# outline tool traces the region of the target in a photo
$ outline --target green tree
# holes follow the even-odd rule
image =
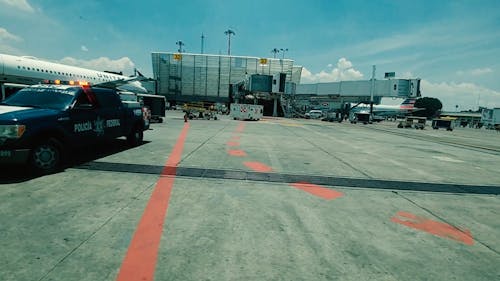
[[[414,112],[414,116],[426,117],[428,118],[437,116],[442,108],[442,104],[440,100],[436,98],[428,97],[424,97],[416,100],[414,107],[417,108],[424,109]]]

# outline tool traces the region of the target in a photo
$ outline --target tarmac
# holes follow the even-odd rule
[[[76,151],[70,163],[60,172],[40,177],[29,176],[24,169],[4,167],[0,173],[0,280],[263,280],[500,280],[500,132],[457,127],[454,131],[401,129],[393,121],[370,125],[324,122],[317,120],[268,118],[258,121],[238,121],[222,115],[218,120],[190,120],[186,124],[181,111],[167,111],[165,122],[153,124],[145,134],[145,144],[129,149],[124,139]]]

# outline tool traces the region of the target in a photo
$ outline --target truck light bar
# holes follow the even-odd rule
[[[66,81],[62,81],[57,79],[55,80],[43,80],[43,84],[56,85],[76,85],[85,86],[89,86],[91,85],[89,82],[85,81],[72,81],[74,80]]]

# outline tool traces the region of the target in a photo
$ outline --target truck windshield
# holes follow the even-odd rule
[[[25,107],[32,107],[53,109],[62,110],[67,109],[74,99],[75,95],[79,90],[78,88],[59,89],[51,88],[50,89],[44,88],[26,88],[19,91],[2,102],[5,105]]]

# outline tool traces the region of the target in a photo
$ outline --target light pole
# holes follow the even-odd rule
[[[203,33],[201,35],[201,54],[205,53],[204,52],[204,41],[205,37]]]
[[[179,47],[178,52],[181,53],[185,50],[182,49],[182,47],[186,44],[184,43],[180,40],[176,42],[176,45],[180,46]]]
[[[282,53],[282,59],[284,59],[285,53],[286,52],[289,50],[286,48],[285,49],[281,48],[280,50]]]
[[[278,53],[281,51],[279,49],[275,48],[270,51],[273,53],[274,57],[275,59],[277,54]]]
[[[229,29],[225,31],[224,34],[228,36],[228,54],[230,57],[231,53],[231,35],[235,35],[235,32],[233,30]]]
[[[281,51],[282,54],[282,58],[280,62],[281,64],[281,70],[283,73],[284,69],[284,62],[285,52],[289,51],[288,50],[287,48],[280,48],[279,51]]]

